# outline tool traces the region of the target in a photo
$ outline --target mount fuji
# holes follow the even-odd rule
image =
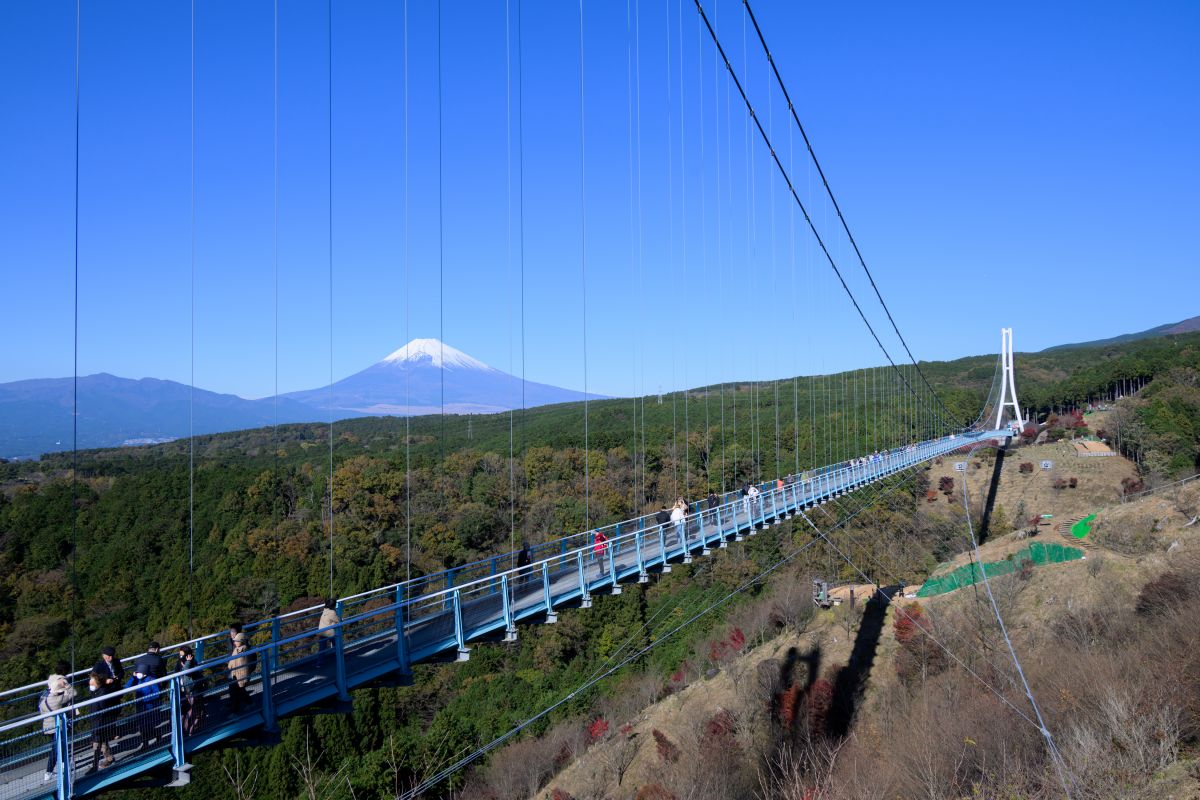
[[[364,370],[325,387],[286,394],[281,397],[327,412],[331,407],[335,415],[388,415],[407,416],[438,413],[471,414],[497,413],[512,409],[584,400],[585,393],[521,379],[492,367],[437,339],[415,339]],[[587,399],[603,399],[600,395],[588,394]]]
[[[77,378],[35,379],[0,384],[0,458],[36,458],[39,454],[71,449],[74,408],[78,406],[78,444],[82,449],[150,444],[189,436],[268,426],[277,423],[320,422],[337,419],[375,415],[409,416],[440,413],[483,414],[585,399],[583,393],[521,379],[492,367],[436,339],[415,339],[375,364],[332,385],[261,399],[246,399],[229,394],[220,394],[172,381],[149,378],[134,380],[101,373]]]

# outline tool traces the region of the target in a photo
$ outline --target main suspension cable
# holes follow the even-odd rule
[[[799,119],[795,108],[768,46],[761,28],[755,16],[748,0],[741,0],[752,23],[777,83],[786,101],[796,127],[801,134],[812,161],[820,176],[821,180],[849,241],[893,329],[925,385],[932,393],[939,406],[948,414],[950,413],[924,374],[901,333],[871,273],[834,195],[805,130]]]

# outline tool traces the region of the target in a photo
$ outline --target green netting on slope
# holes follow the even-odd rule
[[[1085,517],[1077,522],[1071,527],[1070,531],[1073,536],[1078,539],[1084,539],[1091,531],[1091,523],[1096,519],[1097,514],[1093,513]]]
[[[1029,561],[1036,565],[1041,565],[1076,560],[1083,557],[1083,550],[1054,543],[1035,542],[1011,555],[1003,561],[985,563],[982,566],[974,562],[955,569],[945,574],[929,578],[917,593],[917,597],[930,597],[968,586],[982,580],[984,573],[989,578],[1009,574],[1019,569],[1023,561]]]

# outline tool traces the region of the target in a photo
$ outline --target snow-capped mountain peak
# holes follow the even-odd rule
[[[405,363],[427,363],[436,368],[459,369],[471,369],[493,371],[491,367],[459,350],[432,338],[417,338],[385,357],[381,363],[389,364],[398,366]]]

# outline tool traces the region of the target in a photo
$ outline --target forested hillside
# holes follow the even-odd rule
[[[692,498],[751,479],[766,479],[927,436],[936,419],[902,403],[896,380],[879,369],[837,375],[705,388],[680,394],[589,403],[586,451],[581,403],[494,416],[351,420],[328,425],[290,425],[202,437],[157,446],[58,454],[36,462],[0,464],[0,677],[6,686],[41,679],[56,659],[69,657],[73,639],[82,664],[108,643],[125,653],[140,651],[151,637],[167,642],[312,602],[328,592],[328,551],[332,540],[335,594],[344,595],[533,542],[631,516],[684,494]],[[330,781],[319,797],[379,796],[530,715],[609,657],[631,630],[684,616],[684,610],[730,591],[809,534],[786,525],[710,560],[566,617],[557,626],[524,630],[517,647],[479,647],[467,665],[419,668],[414,688],[357,692],[354,715],[286,721],[282,747],[204,755],[186,798],[232,797],[224,766],[255,774],[254,797],[296,797],[304,791],[305,774]],[[1200,448],[1200,336],[1191,334],[1084,351],[1064,350],[1016,357],[1022,403],[1047,413],[1110,392],[1116,380],[1138,378],[1149,382],[1138,397],[1120,402],[1121,448],[1137,453],[1149,479],[1194,472]],[[962,529],[916,510],[925,489],[919,473],[901,480],[850,528],[881,533],[852,540],[894,576],[916,578],[962,545]],[[973,420],[993,381],[996,358],[921,364],[947,405],[945,416]],[[628,669],[624,681],[669,679],[722,622],[715,616]],[[569,703],[551,723],[592,713],[598,694],[592,692]],[[836,570],[824,556],[797,560],[792,577]],[[912,547],[901,556],[883,533],[911,530]],[[782,622],[756,622],[765,636]],[[592,503],[584,508],[585,462]]]

